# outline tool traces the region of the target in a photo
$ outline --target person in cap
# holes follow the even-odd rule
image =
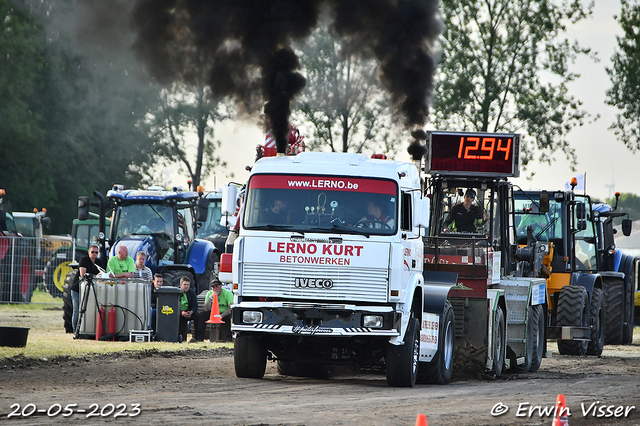
[[[466,192],[462,203],[459,203],[452,207],[449,218],[445,224],[445,226],[449,232],[460,232],[477,233],[477,226],[480,225],[487,220],[487,214],[485,210],[473,202],[476,200],[476,192],[473,188],[469,188]]]
[[[195,336],[194,341],[199,342],[203,341],[206,328],[206,321],[210,319],[214,295],[217,295],[218,306],[221,318],[225,323],[219,325],[219,340],[226,342],[232,342],[231,325],[231,307],[234,297],[232,292],[222,287],[222,284],[216,276],[211,282],[211,290],[207,292],[203,306],[203,311],[198,313],[198,318],[196,322]],[[216,338],[213,334],[211,337]]]

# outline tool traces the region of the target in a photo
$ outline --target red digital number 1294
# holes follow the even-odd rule
[[[485,160],[493,160],[495,152],[504,152],[504,161],[508,161],[512,143],[511,138],[507,138],[505,144],[504,139],[491,137],[482,138],[478,137],[461,137],[458,152],[458,158],[464,159]]]

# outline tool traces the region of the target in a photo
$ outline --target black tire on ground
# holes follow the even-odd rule
[[[195,278],[191,272],[183,270],[171,270],[163,272],[164,282],[171,286],[180,287],[180,281],[183,276],[189,277],[191,281],[191,288],[195,288],[196,285]]]
[[[557,314],[557,326],[589,327],[589,316],[588,293],[584,287],[576,285],[567,285],[562,288],[558,299]],[[582,356],[586,354],[588,341],[584,340],[557,340],[559,353],[563,355],[573,355]]]
[[[622,343],[624,320],[623,316],[624,312],[624,281],[613,279],[603,283],[603,288],[605,303],[605,344],[617,345]]]
[[[414,386],[416,382],[419,360],[419,348],[420,344],[419,337],[419,321],[416,317],[411,317],[406,330],[403,345],[397,345],[387,344],[387,348],[385,360],[386,362],[386,376],[388,385],[396,387],[410,387]]]
[[[508,347],[507,353],[510,363],[509,372],[518,374],[530,372],[533,356],[535,342],[537,341],[538,337],[535,331],[537,327],[532,320],[534,316],[534,306],[528,305],[527,312],[528,310],[528,317],[526,341],[526,346],[524,356],[524,362],[520,364],[517,364],[518,355]]]
[[[267,351],[265,348],[261,338],[254,333],[244,333],[240,332],[236,337],[234,345],[234,364],[237,377],[261,379],[263,377],[266,370]]]
[[[277,372],[282,375],[296,377],[307,377],[323,379],[329,377],[329,370],[327,365],[317,365],[293,361],[277,360]]]
[[[455,326],[454,313],[450,303],[447,299],[440,319],[438,341],[438,350],[432,361],[428,363],[420,362],[418,366],[418,374],[417,383],[446,384],[450,382],[452,373],[454,352]],[[503,356],[503,364],[504,362],[504,354]]]
[[[79,279],[79,270],[74,270],[69,272],[65,278],[63,289],[62,297],[63,301],[63,319],[65,331],[67,333],[73,333],[72,316],[73,318],[73,306],[71,293],[71,289],[75,281]]]
[[[545,318],[544,305],[534,305],[531,313],[532,315],[529,319],[531,326],[530,330],[531,330],[533,338],[533,343],[531,363],[529,371],[534,372],[538,371],[545,351]]]
[[[504,315],[502,309],[499,305],[496,310],[494,327],[493,344],[493,355],[494,363],[493,372],[497,378],[503,374],[506,354],[506,327]]]
[[[625,287],[624,324],[623,329],[622,344],[627,345],[631,344],[633,340],[633,335],[635,303],[635,298],[637,266],[636,258],[631,256],[626,256],[627,260],[626,264],[623,270],[625,274]]]
[[[605,338],[605,326],[606,322],[605,315],[605,306],[604,295],[601,289],[597,288],[594,288],[592,293],[590,307],[590,317],[594,318],[593,327],[591,331],[591,340],[589,341],[586,354],[596,356],[601,356],[603,349]]]

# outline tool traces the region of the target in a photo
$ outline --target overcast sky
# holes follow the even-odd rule
[[[616,191],[640,194],[640,187],[638,155],[634,154],[623,145],[608,128],[615,119],[616,109],[605,104],[605,91],[612,85],[604,67],[610,67],[610,60],[616,46],[615,36],[622,33],[613,16],[620,11],[619,0],[595,0],[594,12],[592,17],[571,28],[570,35],[576,38],[581,45],[590,47],[597,52],[600,62],[596,63],[586,57],[578,59],[572,70],[581,74],[580,78],[570,86],[571,93],[583,102],[583,107],[593,115],[600,114],[600,119],[595,122],[573,130],[569,136],[569,142],[576,150],[578,162],[577,171],[572,173],[562,153],[556,154],[557,160],[552,166],[535,164],[530,169],[536,173],[531,181],[521,178],[513,180],[525,189],[562,189],[566,181],[576,174],[587,173],[587,194],[603,199],[610,196]],[[226,172],[235,172],[235,182],[244,182],[249,174],[243,169],[254,162],[256,145],[264,142],[264,134],[257,125],[239,122],[232,122],[216,128],[217,137],[223,142],[219,152],[229,164]],[[220,187],[231,180],[219,171],[215,178],[215,186]],[[204,183],[207,190],[214,190],[214,177],[209,177]],[[401,155],[396,159],[409,161],[409,156],[403,148]],[[170,180],[175,184],[179,183],[174,175]]]

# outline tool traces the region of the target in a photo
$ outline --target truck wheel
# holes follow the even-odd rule
[[[386,361],[386,372],[387,382],[389,386],[400,387],[410,387],[414,386],[416,382],[419,360],[419,321],[416,317],[409,318],[409,323],[406,331],[403,345],[397,345],[387,344]]]
[[[537,324],[537,318],[534,322],[534,306],[528,305],[527,309],[528,313],[526,344],[524,356],[524,362],[520,364],[517,364],[518,355],[510,348],[508,348],[508,355],[510,362],[509,372],[518,374],[530,372],[533,356],[535,342],[537,341],[538,337],[536,334]]]
[[[432,361],[428,363],[420,362],[418,368],[418,383],[444,384],[448,384],[451,380],[453,365],[455,328],[454,313],[450,303],[447,299],[440,320],[438,343],[438,350]],[[504,364],[504,334],[503,332],[502,349],[502,364]],[[502,316],[502,322],[504,325],[504,316]]]
[[[194,276],[189,271],[179,270],[170,270],[163,272],[164,280],[168,285],[176,287],[180,287],[180,281],[183,276],[189,277],[191,281],[191,287],[195,289],[196,284]]]
[[[538,371],[545,351],[545,324],[544,305],[536,305],[532,307],[531,316],[529,320],[531,324],[531,329],[530,327],[533,342],[531,364],[529,371],[534,372]]]
[[[589,355],[600,356],[602,353],[605,339],[605,335],[604,331],[605,327],[605,317],[604,296],[602,290],[598,288],[594,288],[592,293],[590,311],[590,317],[594,319],[594,325],[591,331],[591,340],[589,341],[586,354]]]
[[[589,327],[589,317],[588,294],[584,287],[576,285],[567,285],[562,288],[558,299],[557,312],[557,326]],[[586,354],[588,341],[576,340],[557,340],[559,353],[563,355],[575,355],[582,356]]]
[[[622,344],[627,345],[631,344],[633,340],[633,335],[635,302],[636,278],[637,271],[636,258],[627,255],[627,262],[624,270],[625,276],[625,294],[624,317],[625,323],[623,329]]]
[[[493,352],[494,366],[493,371],[496,377],[500,377],[502,375],[504,367],[506,353],[506,329],[504,315],[502,308],[498,306],[496,310],[493,341]]]
[[[261,379],[265,375],[266,368],[267,352],[261,339],[253,333],[239,333],[235,339],[234,348],[234,364],[237,377]]]
[[[622,343],[624,321],[623,317],[624,307],[624,282],[617,280],[611,280],[603,284],[603,288],[605,303],[605,344],[610,344],[617,345]]]

